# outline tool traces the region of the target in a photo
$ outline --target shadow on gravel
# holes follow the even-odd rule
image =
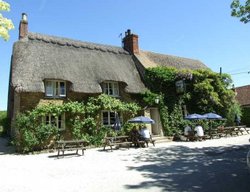
[[[135,170],[140,172],[148,181],[143,182],[136,185],[130,185],[124,186],[128,189],[139,189],[143,191],[143,189],[149,189],[152,187],[157,187],[162,189],[162,191],[178,191],[182,192],[187,191],[211,191],[215,192],[220,191],[241,192],[250,191],[250,173],[246,163],[246,159],[247,153],[250,148],[250,144],[238,147],[234,146],[221,148],[214,147],[194,149],[182,146],[177,146],[157,148],[151,148],[146,151],[142,152],[135,157],[134,160],[139,165],[135,167],[128,167],[129,170]]]
[[[0,137],[0,155],[11,154],[15,153],[15,149],[14,147],[10,145],[10,142],[8,137]]]

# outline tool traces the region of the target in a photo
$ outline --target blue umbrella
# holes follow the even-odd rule
[[[195,114],[190,114],[185,117],[185,119],[190,120],[195,120],[204,119],[206,118],[202,115],[194,113]]]
[[[139,117],[135,117],[127,121],[130,123],[140,123],[149,124],[153,124],[156,122],[154,120],[148,117],[142,116],[137,116]]]
[[[203,118],[210,119],[214,119],[214,120],[218,119],[222,119],[222,116],[219,115],[214,113],[207,113],[203,115],[205,117]]]
[[[120,120],[118,114],[119,113],[115,113],[115,121],[113,126],[114,128],[114,130],[119,131],[121,129],[121,125]]]

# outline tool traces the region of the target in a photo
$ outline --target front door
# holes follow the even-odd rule
[[[158,108],[149,108],[149,112],[150,118],[154,120],[155,122],[155,124],[152,124],[151,127],[151,131],[152,135],[158,135],[163,136],[163,132],[161,123],[160,116]]]

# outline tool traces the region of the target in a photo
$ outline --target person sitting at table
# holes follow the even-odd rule
[[[141,140],[145,141],[145,142],[148,148],[148,142],[152,141],[151,140],[151,135],[148,129],[144,126],[142,126],[144,127],[140,126],[139,133],[141,137]]]
[[[139,147],[141,145],[139,143],[140,135],[136,127],[133,127],[131,131],[130,132],[130,139],[133,143],[135,147]]]
[[[188,124],[184,129],[184,136],[188,136],[189,134],[192,130],[190,126]]]
[[[202,126],[198,124],[194,129],[195,133],[196,131],[195,136],[196,136],[200,138],[202,138],[204,136],[204,132]]]

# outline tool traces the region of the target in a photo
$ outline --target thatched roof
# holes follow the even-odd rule
[[[145,68],[161,66],[172,67],[179,69],[194,69],[207,68],[203,63],[198,60],[174,56],[162,54],[145,51],[140,51],[140,53],[135,55],[140,62]]]
[[[107,80],[125,83],[126,86],[125,91],[131,93],[138,93],[146,89],[142,82],[131,55],[122,48],[112,46],[102,45],[84,42],[63,38],[32,33],[28,33],[28,36],[20,40],[14,44],[13,53],[12,64],[11,83],[17,90],[25,92],[45,92],[43,81],[46,79],[56,79],[65,80],[71,82],[72,84],[71,90],[75,92],[90,93],[101,93],[102,91],[100,83]]]
[[[146,89],[137,70],[136,65],[131,54],[122,48],[113,46],[96,44],[40,34],[34,33],[29,33],[26,37],[18,41],[14,44],[12,61],[11,82],[11,86],[15,87],[16,91],[29,92],[44,92],[45,90],[43,81],[47,79],[64,80],[71,82],[70,90],[83,93],[102,93],[101,83],[104,81],[110,81],[121,82],[126,85],[125,91],[129,93],[137,93],[142,92]],[[144,68],[162,66],[174,67],[180,69],[192,69],[207,68],[203,63],[197,60],[143,51],[134,55]]]

